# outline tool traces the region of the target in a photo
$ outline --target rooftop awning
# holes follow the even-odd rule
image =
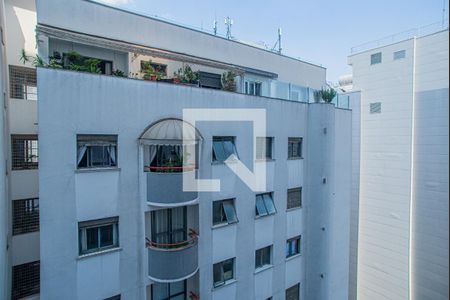
[[[169,119],[164,119],[153,124],[141,135],[140,139],[142,144],[159,145],[170,145],[193,144],[197,143],[202,138],[200,134],[197,129],[190,124],[179,119],[171,118],[167,118]],[[183,124],[185,131],[183,140]]]

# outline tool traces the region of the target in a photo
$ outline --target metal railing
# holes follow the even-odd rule
[[[437,22],[420,27],[401,32],[368,42],[352,47],[350,51],[352,55],[358,53],[368,50],[384,46],[405,40],[415,37],[420,37],[434,33],[439,31],[444,30],[449,28],[449,22],[448,18],[438,22]]]

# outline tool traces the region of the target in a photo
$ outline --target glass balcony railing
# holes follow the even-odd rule
[[[307,103],[314,103],[314,95],[315,89],[285,82],[273,80],[270,84],[269,93],[262,93],[261,97],[262,96],[286,100],[302,102]],[[344,94],[337,94],[331,103],[335,104],[336,107],[341,108],[349,109],[349,96]]]

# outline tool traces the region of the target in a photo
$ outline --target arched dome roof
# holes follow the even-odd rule
[[[185,126],[185,137],[184,142],[190,144],[195,143],[202,139],[200,134],[197,129],[190,124],[179,119],[173,118],[166,118],[168,119],[163,119],[149,126],[140,137],[141,141],[146,144],[169,145],[176,145],[183,144],[183,123]]]

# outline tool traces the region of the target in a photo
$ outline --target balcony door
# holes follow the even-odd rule
[[[177,246],[177,244],[187,241],[187,223],[186,219],[187,211],[186,207],[178,207],[176,208],[164,209],[151,212],[151,240],[154,246],[164,248],[172,248]]]

